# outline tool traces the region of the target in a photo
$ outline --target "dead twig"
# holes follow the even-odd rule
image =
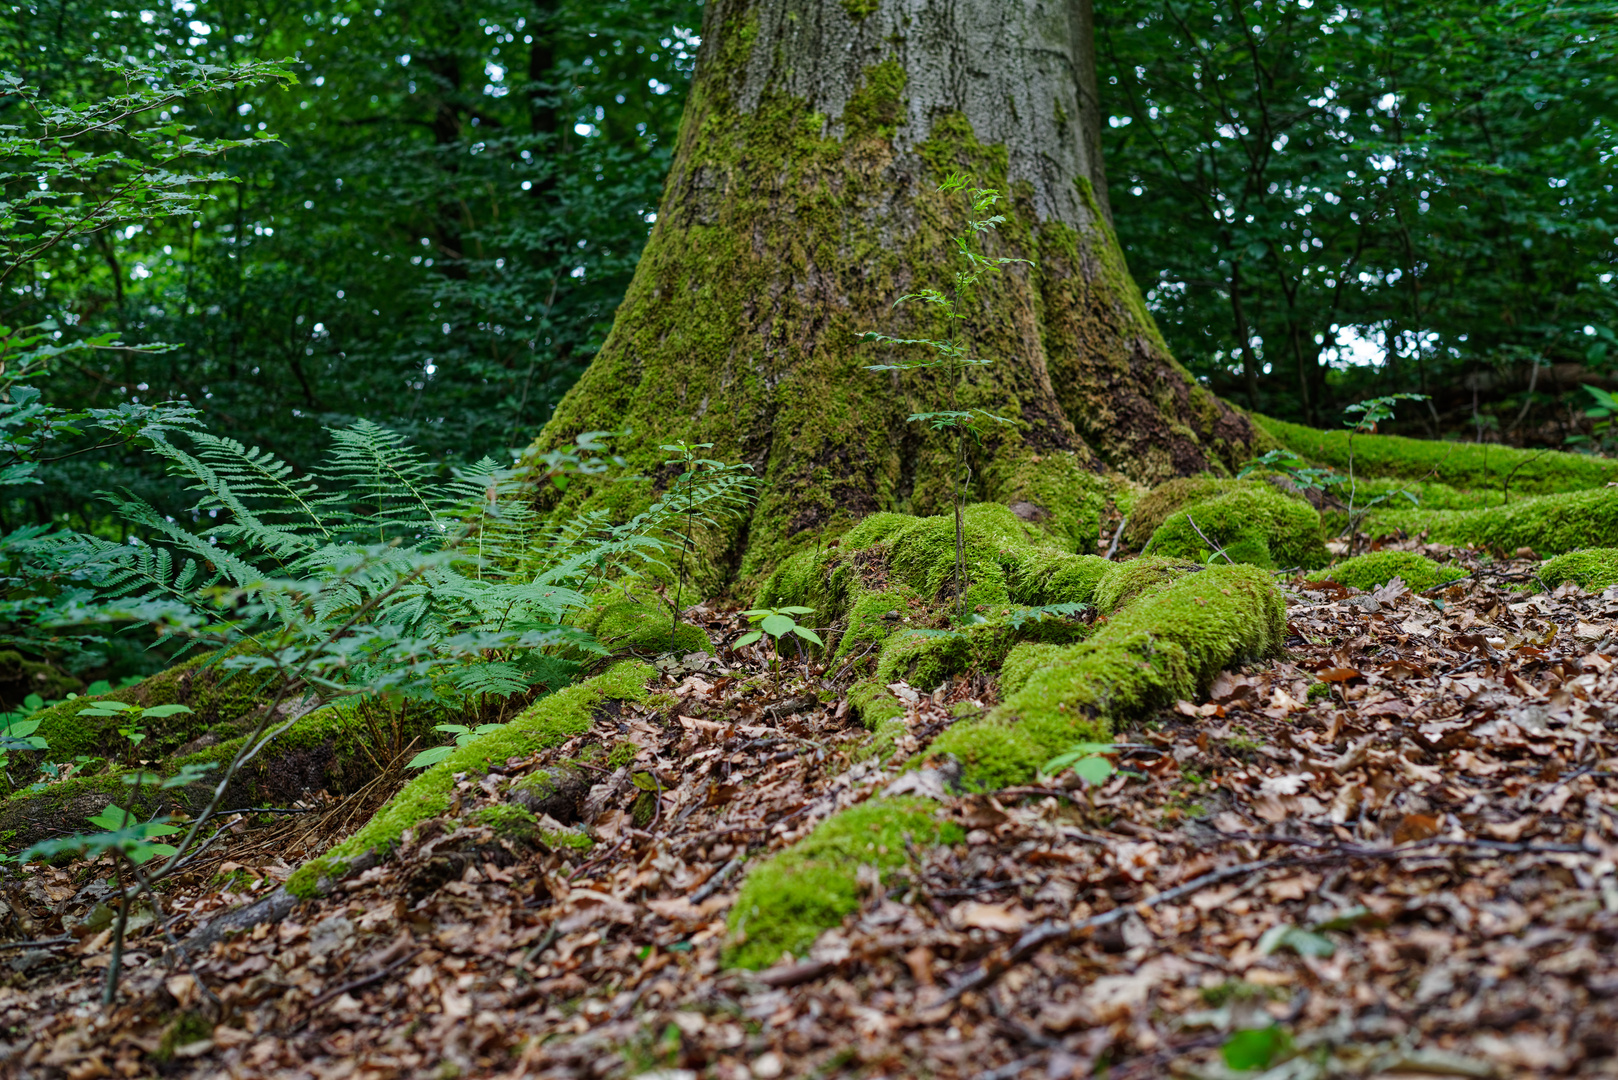
[[[1104,557],[1111,562],[1118,549],[1122,534],[1125,530],[1130,519],[1126,514],[1121,520],[1111,541]]]
[[[1152,908],[1236,877],[1256,874],[1290,861],[1279,857],[1240,864],[1211,872],[1184,884],[1161,892],[1136,904],[1125,904],[1103,913],[1077,922],[1050,921],[1027,930],[1001,960],[986,963],[947,992],[940,1004],[953,1002],[966,993],[987,987],[1012,967],[1035,954],[1047,944],[1066,940],[1077,934],[1120,921],[1143,905]]]

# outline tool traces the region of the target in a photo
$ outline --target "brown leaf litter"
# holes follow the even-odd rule
[[[1618,747],[1618,592],[1528,594],[1529,566],[1466,559],[1476,576],[1422,597],[1396,584],[1369,593],[1292,583],[1287,659],[1218,676],[1204,701],[1184,702],[1119,737],[1116,775],[1095,789],[1071,780],[961,798],[911,772],[904,790],[937,798],[966,831],[965,843],[916,852],[909,881],[891,890],[870,874],[862,909],[793,960],[759,973],[722,969],[725,918],[746,861],[790,845],[836,810],[895,785],[898,761],[863,760],[845,700],[789,669],[779,696],[747,683],[757,664],[699,656],[662,665],[674,707],[627,707],[572,744],[459,781],[457,814],[412,829],[398,855],[290,915],[171,965],[147,911],[119,1006],[103,1012],[105,867],[26,867],[4,881],[7,936],[43,944],[0,953],[0,1066],[8,1076],[348,1076],[965,1077],[1231,1076],[1219,1050],[1237,1029],[1279,1024],[1295,1054],[1274,1076],[1618,1076],[1618,785],[1609,766]],[[164,899],[178,935],[215,913],[261,896],[362,816],[349,806],[324,835],[299,819],[240,830]],[[593,851],[515,841],[464,821],[507,795],[509,779],[568,760],[585,761]],[[969,697],[988,705],[990,689],[963,681],[939,694],[908,692],[906,752],[922,749]],[[633,759],[615,767],[580,754],[603,745],[633,746]],[[736,630],[735,616],[704,610],[715,632]]]

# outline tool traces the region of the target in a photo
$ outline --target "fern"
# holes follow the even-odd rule
[[[140,610],[197,634],[256,646],[230,660],[234,666],[291,670],[319,699],[359,691],[433,697],[454,690],[464,694],[508,696],[541,684],[554,688],[583,658],[603,652],[590,636],[565,624],[604,583],[638,577],[693,541],[690,533],[736,515],[752,498],[753,480],[729,466],[697,474],[629,520],[615,524],[598,510],[549,526],[532,506],[529,472],[484,459],[444,481],[399,434],[368,421],[331,432],[334,449],[313,475],[302,475],[275,454],[204,432],[188,433],[190,448],[166,440],[151,448],[199,494],[189,514],[176,521],[133,495],[108,495],[119,515],[135,527],[142,541],[123,545],[83,536],[56,554],[94,568],[99,589],[124,615]],[[563,464],[584,474],[602,471],[592,432],[572,452],[547,461],[553,481]]]

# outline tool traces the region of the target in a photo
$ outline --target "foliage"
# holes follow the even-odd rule
[[[456,747],[463,746],[474,739],[498,730],[505,725],[496,723],[487,723],[472,727],[460,724],[437,724],[434,729],[454,735],[454,744],[430,748],[415,755],[407,764],[407,768],[423,768],[437,763],[448,757]]]
[[[222,171],[197,172],[197,166],[268,138],[208,138],[170,117],[187,100],[267,83],[285,85],[293,79],[284,64],[257,60],[222,67],[180,58],[153,62],[94,60],[122,86],[104,98],[59,103],[21,75],[0,71],[0,94],[14,123],[0,125],[0,286],[26,306],[52,274],[43,268],[60,250],[81,247],[126,226],[135,232],[160,219],[196,214],[232,177]],[[0,504],[13,496],[5,488],[42,488],[50,465],[115,448],[148,447],[197,422],[196,410],[184,401],[142,405],[136,398],[107,407],[65,407],[47,402],[36,383],[106,353],[159,354],[166,346],[124,347],[116,330],[69,338],[53,318],[31,326],[9,326],[0,305]],[[36,557],[39,544],[50,541],[42,521],[0,534],[0,581],[8,595],[0,605],[0,642],[79,668],[100,660],[105,639],[92,635],[66,635],[41,629],[88,601],[79,568],[44,564]]]
[[[1305,490],[1327,491],[1333,486],[1344,483],[1346,479],[1329,468],[1312,467],[1294,452],[1280,447],[1245,462],[1236,479],[1246,479],[1255,473],[1280,472],[1291,478],[1298,488]]]
[[[138,749],[147,736],[145,725],[146,721],[192,712],[190,708],[182,704],[170,704],[147,707],[138,707],[127,703],[109,699],[94,702],[90,707],[79,711],[79,716],[102,717],[117,717],[125,722],[118,729],[119,734],[129,741],[133,749]]]
[[[128,811],[110,804],[97,814],[86,819],[102,831],[43,841],[33,845],[19,855],[18,861],[23,862],[69,854],[90,858],[109,853],[117,853],[136,866],[160,856],[170,857],[179,851],[170,844],[154,842],[154,838],[179,834],[182,829],[162,819],[141,822]]]
[[[1173,353],[1216,390],[1274,415],[1320,425],[1344,401],[1398,389],[1433,394],[1433,410],[1406,423],[1473,432],[1498,417],[1501,436],[1523,431],[1523,404],[1551,417],[1547,366],[1575,364],[1611,374],[1616,359],[1606,344],[1618,318],[1610,205],[1618,131],[1612,124],[1618,92],[1610,65],[1615,30],[1610,0],[1536,0],[1507,6],[1472,0],[1413,6],[1351,6],[1268,0],[1237,6],[1185,4],[1179,0],[1128,0],[1096,9],[1102,105],[1111,114],[1101,135],[1118,235]]]
[[[1250,1071],[1268,1068],[1277,1057],[1285,1054],[1292,1044],[1287,1031],[1274,1023],[1262,1027],[1245,1029],[1234,1032],[1221,1046],[1221,1055],[1226,1065],[1233,1070]]]
[[[1007,221],[1003,215],[988,213],[1001,198],[997,189],[973,187],[963,174],[951,174],[937,187],[941,193],[964,192],[970,205],[964,231],[949,238],[965,267],[957,271],[948,292],[930,287],[899,297],[894,307],[913,301],[932,306],[945,321],[943,338],[898,338],[870,330],[860,337],[889,346],[919,346],[932,352],[933,358],[892,364],[867,365],[867,370],[898,373],[938,369],[947,392],[947,409],[910,415],[908,421],[925,423],[933,429],[951,431],[955,437],[954,479],[951,489],[956,525],[955,591],[958,620],[966,619],[965,579],[966,575],[962,515],[971,481],[971,470],[966,460],[966,436],[979,437],[986,423],[1007,425],[1014,422],[980,408],[958,409],[958,399],[970,367],[994,362],[974,353],[969,342],[961,336],[962,324],[970,317],[962,307],[982,280],[1013,263],[1033,264],[1027,259],[983,256],[976,248],[985,235]]]
[[[1046,776],[1054,777],[1069,769],[1089,786],[1098,786],[1115,774],[1116,770],[1109,756],[1117,751],[1117,747],[1111,743],[1082,742],[1047,762],[1040,771]]]
[[[677,466],[682,470],[673,480],[667,502],[681,514],[683,529],[678,538],[680,554],[676,578],[676,593],[673,605],[671,636],[672,641],[682,609],[681,602],[686,582],[687,559],[692,549],[696,525],[715,527],[720,524],[711,511],[737,516],[744,501],[749,501],[756,491],[757,482],[749,475],[753,466],[745,463],[729,463],[697,456],[695,451],[712,448],[712,443],[690,444],[680,440],[674,444],[660,446],[662,452],[676,454],[675,458],[664,462],[665,467]],[[708,501],[710,507],[704,508],[698,498],[701,489],[720,483],[733,493],[734,499]]]
[[[177,8],[110,10],[98,0],[64,0],[47,8],[24,4],[0,21],[0,71],[17,71],[54,106],[89,105],[128,92],[121,76],[93,57],[150,65],[178,57],[199,65],[264,64],[290,56],[296,84],[240,83],[142,115],[136,131],[184,122],[198,140],[240,140],[251,144],[171,171],[193,191],[217,196],[182,217],[150,217],[51,248],[20,292],[0,297],[0,324],[22,326],[56,322],[61,345],[111,332],[127,343],[174,342],[179,351],[164,357],[97,350],[60,369],[47,392],[54,401],[108,405],[184,401],[207,412],[209,429],[306,464],[323,454],[324,431],[367,416],[405,434],[433,460],[467,467],[485,452],[500,460],[530,439],[602,340],[650,229],[694,57],[701,7],[692,0],[403,0],[356,13],[309,0],[268,8],[235,0],[203,0]],[[108,485],[129,489],[166,514],[184,508],[183,495],[152,458],[112,447],[47,464],[45,486],[0,506],[6,525],[55,520],[85,528],[106,520],[92,493]],[[0,97],[0,124],[17,123],[18,110]]]
[[[1591,435],[1576,434],[1564,439],[1566,444],[1580,450],[1605,454],[1618,453],[1618,396],[1598,386],[1584,383],[1583,388],[1593,400],[1593,405],[1583,411],[1585,416],[1593,422]]]

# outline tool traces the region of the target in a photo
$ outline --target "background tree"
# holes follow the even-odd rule
[[[1609,346],[1618,315],[1611,205],[1618,134],[1611,125],[1618,87],[1609,62],[1615,30],[1610,0],[1537,0],[1528,4],[1320,5],[1304,0],[1261,0],[1240,5],[1124,0],[1101,10],[1105,152],[1121,177],[1114,189],[1120,235],[1172,349],[1216,389],[1279,416],[1327,424],[1343,402],[1396,390],[1434,394],[1435,409],[1410,415],[1422,434],[1486,432],[1495,419],[1520,441],[1527,394],[1543,407],[1556,403],[1545,391],[1599,380],[1615,371]],[[1567,429],[1554,424],[1536,438],[1558,442]]]

